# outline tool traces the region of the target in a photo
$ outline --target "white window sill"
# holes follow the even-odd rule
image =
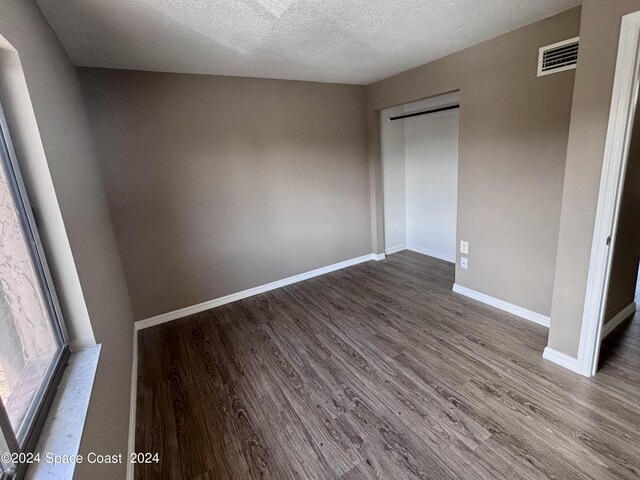
[[[74,456],[78,455],[100,353],[101,345],[96,345],[73,353],[69,356],[69,362],[60,383],[38,442],[35,453],[39,453],[41,457],[41,462],[30,465],[25,478],[31,480],[43,480],[47,479],[66,480],[72,480],[75,469],[75,462],[55,464],[46,461],[46,455]]]

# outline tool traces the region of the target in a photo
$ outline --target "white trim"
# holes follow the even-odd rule
[[[407,249],[407,245],[405,244],[400,244],[402,245],[398,245],[391,247],[385,249],[385,254],[390,255]]]
[[[601,177],[587,283],[578,353],[579,372],[586,376],[593,376],[597,368],[600,340],[604,313],[605,293],[608,289],[611,266],[611,255],[616,241],[615,234],[622,187],[626,165],[629,140],[638,92],[638,64],[637,59],[640,34],[640,11],[623,17],[622,21],[613,90]],[[610,246],[605,245],[608,236],[612,237]]]
[[[378,261],[385,260],[386,256],[385,253],[380,253],[382,254],[372,254],[373,260]]]
[[[452,263],[455,263],[455,256],[453,256],[441,253],[428,249],[413,245],[407,245],[406,249],[411,251],[436,258],[442,260]]]
[[[602,339],[606,338],[614,329],[626,320],[635,314],[636,310],[636,302],[631,302],[631,303],[610,320],[604,324],[602,329],[601,338]]]
[[[573,38],[562,41],[552,44],[544,46],[539,48],[539,51],[537,67],[537,76],[539,77],[557,73],[569,70],[576,69],[576,64],[566,66],[558,68],[552,70],[542,71],[542,65],[544,53],[548,50],[562,46],[577,42],[579,42],[580,37],[578,36]]]
[[[129,427],[128,436],[128,459],[135,451],[136,412],[137,400],[137,387],[138,365],[138,328],[137,324],[134,324],[133,339],[133,356],[131,380],[130,397]],[[127,460],[126,479],[129,480],[134,480],[134,463]]]
[[[259,286],[187,307],[141,320],[135,322],[135,328],[138,330],[150,327],[198,313],[226,304],[295,283],[321,275],[368,261],[375,260],[381,260],[380,255],[371,253],[366,255],[323,267]]]
[[[545,347],[543,354],[543,358],[563,367],[572,371],[576,373],[580,373],[579,369],[578,360],[575,358],[553,349],[549,347]]]
[[[453,291],[486,304],[533,322],[548,328],[550,324],[550,317],[528,310],[524,308],[473,290],[462,286],[458,284],[453,284]]]

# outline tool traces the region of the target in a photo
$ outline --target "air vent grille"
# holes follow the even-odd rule
[[[576,68],[577,60],[578,62],[579,36],[571,39],[567,40],[543,47],[539,49],[538,70],[538,76],[547,75]]]

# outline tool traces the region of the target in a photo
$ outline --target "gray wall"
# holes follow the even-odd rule
[[[406,192],[405,134],[404,121],[389,121],[391,117],[404,113],[404,106],[399,106],[382,111],[380,115],[381,155],[383,184],[384,214],[384,231],[385,249],[392,249],[398,247],[404,249],[407,243]]]
[[[545,315],[550,315],[556,255],[563,179],[574,78],[572,71],[536,78],[538,47],[579,35],[580,8],[576,8],[501,36],[431,63],[370,85],[368,89],[369,112],[460,89],[460,126],[457,239],[470,241],[469,270],[456,269],[456,282],[466,287],[498,298]],[[374,149],[380,134],[372,121],[370,166],[375,177],[380,153]],[[374,196],[374,216],[379,216],[382,209],[380,199]],[[381,230],[378,225],[375,237],[379,239]]]
[[[250,288],[330,264],[371,253],[369,187],[366,150],[365,87],[304,82],[95,69],[80,69],[80,76],[88,105],[112,215],[136,319],[146,318]]]
[[[98,166],[75,68],[34,2],[30,0],[0,0],[0,32],[19,54],[57,198],[95,338],[103,347],[81,451],[126,452],[132,355],[132,315]],[[124,478],[125,466],[81,465],[77,470],[78,478],[108,479]],[[28,145],[19,123],[11,122],[10,127],[22,146]],[[20,149],[17,154],[33,152]],[[10,120],[20,117],[11,113]],[[91,335],[83,334],[85,341]]]
[[[620,0],[604,2],[599,0],[584,0],[582,8],[582,16],[580,32],[580,56],[576,73],[562,202],[562,219],[560,227],[549,344],[552,348],[573,357],[577,356],[585,297],[587,277],[595,222],[596,208],[612,92],[621,20],[623,15],[640,9],[640,0]]]

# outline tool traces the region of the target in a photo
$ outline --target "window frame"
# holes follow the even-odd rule
[[[38,230],[35,213],[30,204],[17,160],[3,108],[0,101],[0,167],[4,170],[15,205],[27,247],[51,324],[58,349],[48,368],[20,427],[15,433],[2,401],[0,405],[0,450],[7,448],[12,454],[34,453],[41,432],[69,358],[70,348],[68,335]],[[0,466],[0,480],[22,478],[27,471],[28,463],[2,462]]]

